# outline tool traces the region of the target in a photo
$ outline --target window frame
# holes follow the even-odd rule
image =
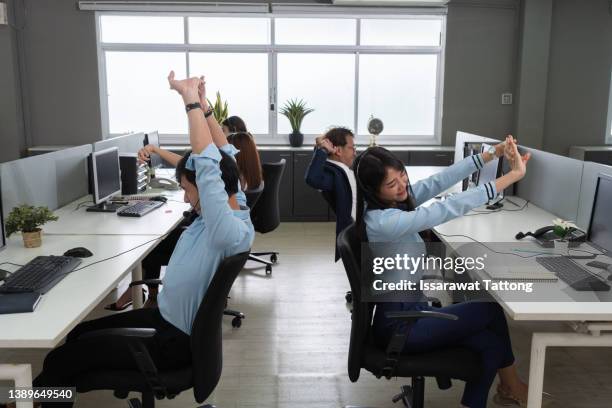
[[[289,12],[255,13],[230,12],[224,13],[182,12],[150,12],[96,11],[95,16],[102,132],[103,139],[119,135],[109,133],[109,111],[105,53],[109,51],[128,52],[162,52],[166,51],[183,52],[186,60],[187,74],[190,75],[189,57],[191,52],[244,53],[268,53],[268,102],[274,105],[274,110],[268,109],[268,134],[254,134],[259,144],[288,145],[286,135],[277,133],[277,120],[279,105],[277,98],[277,53],[355,54],[354,103],[354,112],[353,123],[343,125],[350,126],[356,133],[358,128],[359,64],[359,54],[397,54],[401,55],[420,54],[437,55],[436,88],[435,92],[436,98],[433,135],[389,135],[381,134],[377,139],[378,143],[392,145],[408,145],[441,144],[446,32],[446,13],[434,12],[427,14],[416,11],[412,13],[406,11],[394,15],[362,12],[345,14],[318,12]],[[184,44],[116,43],[101,43],[101,17],[106,15],[149,16],[183,16],[184,32]],[[270,18],[270,45],[248,45],[188,44],[189,17],[205,17]],[[277,18],[310,18],[351,19],[356,20],[356,44],[348,46],[300,45],[275,45],[275,23]],[[440,46],[360,46],[361,20],[365,19],[441,19]],[[187,144],[188,134],[160,134],[160,142],[164,144]],[[369,135],[358,134],[356,138],[357,145],[369,144]],[[317,134],[304,134],[305,145],[313,144]]]

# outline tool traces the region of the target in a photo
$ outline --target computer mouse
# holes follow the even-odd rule
[[[168,201],[167,197],[163,196],[155,196],[150,198],[151,201],[159,201],[165,203]]]
[[[94,254],[93,253],[87,249],[83,247],[78,247],[70,249],[63,254],[65,256],[84,258],[90,257]]]

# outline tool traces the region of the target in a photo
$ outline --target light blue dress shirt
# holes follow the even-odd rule
[[[159,310],[163,318],[187,334],[191,333],[192,325],[201,302],[214,275],[222,259],[249,250],[255,236],[248,209],[234,210],[228,205],[228,197],[221,176],[219,165],[222,156],[215,144],[210,144],[199,154],[192,153],[187,163],[187,168],[195,171],[201,207],[201,214],[182,234],[169,261],[163,281],[163,288],[158,297]]]
[[[438,201],[426,207],[421,205],[483,167],[484,161],[481,155],[467,157],[463,160],[432,176],[413,184],[411,193],[415,200],[417,208],[413,211],[405,211],[395,208],[367,210],[364,218],[369,242],[423,242],[418,232],[429,229],[465,214],[472,209],[485,204],[497,195],[495,183],[491,182],[452,196],[443,201]]]

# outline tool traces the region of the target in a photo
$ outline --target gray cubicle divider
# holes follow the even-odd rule
[[[4,218],[10,213],[13,208],[21,204],[27,204],[37,206],[46,206],[52,209],[57,208],[57,183],[54,159],[47,154],[35,156],[4,163],[0,164],[0,177],[2,181],[2,194]]]
[[[92,145],[88,144],[51,153],[49,155],[55,159],[55,166],[57,185],[57,202],[59,208],[75,200],[88,194],[88,179],[87,158],[92,152]]]
[[[580,228],[586,231],[589,226],[592,209],[597,181],[600,174],[604,174],[612,176],[612,166],[590,162],[584,162],[580,191],[580,195],[576,225]],[[612,203],[610,203],[611,207],[612,209]]]
[[[583,165],[581,161],[534,149],[518,146],[522,153],[531,152],[531,158],[528,163],[526,176],[516,184],[515,193],[520,197],[527,200],[565,220],[576,222],[581,188]]]
[[[37,206],[45,206],[53,210],[88,194],[87,156],[92,152],[92,145],[89,144],[55,152],[38,155],[0,164],[0,178],[2,182],[2,207],[5,218],[14,207],[21,204],[27,204]]]
[[[112,147],[117,147],[120,154],[125,153],[135,153],[143,147],[144,134],[143,132],[139,132],[107,139],[94,143],[93,147],[93,151],[100,151]]]

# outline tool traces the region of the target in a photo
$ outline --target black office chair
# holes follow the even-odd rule
[[[81,375],[76,385],[78,392],[106,389],[113,390],[116,397],[127,398],[129,392],[140,392],[143,400],[135,399],[129,400],[129,408],[154,408],[156,399],[173,398],[181,392],[193,387],[195,400],[199,403],[205,402],[215,388],[222,373],[222,319],[227,296],[234,281],[246,262],[248,255],[248,251],[224,259],[219,266],[202,301],[193,324],[191,338],[192,364],[184,368],[161,371],[156,368],[155,363],[141,340],[155,335],[155,329],[145,328],[122,328],[101,330],[83,334],[82,337],[112,336],[124,336],[128,342],[131,351],[139,369],[127,370],[109,370],[88,372]],[[209,404],[200,408],[215,408]]]
[[[326,191],[319,191],[324,199],[325,200],[332,211],[335,214],[336,203],[334,195],[330,192]],[[352,303],[352,295],[351,291],[347,291],[345,294],[345,301],[348,303]]]
[[[261,195],[263,191],[264,187],[263,181],[257,189],[247,190],[244,192],[246,197],[247,205],[250,209],[253,207]],[[227,301],[226,304],[226,308],[223,315],[232,316],[234,317],[231,322],[233,327],[237,328],[241,327],[242,321],[246,316],[241,312],[237,310],[227,308]]]
[[[479,355],[466,348],[458,347],[446,348],[424,353],[412,354],[400,354],[406,338],[406,333],[395,333],[386,350],[376,345],[373,340],[371,325],[374,305],[361,300],[361,243],[356,234],[355,225],[353,224],[340,233],[338,240],[338,246],[351,288],[353,300],[352,305],[352,320],[348,360],[348,372],[351,382],[357,382],[362,367],[373,374],[378,378],[411,377],[411,385],[402,386],[400,393],[393,398],[393,402],[402,401],[406,408],[424,408],[424,377],[435,377],[440,390],[451,388],[451,379],[467,380],[478,378],[481,371]],[[388,313],[387,317],[407,321],[415,321],[423,317],[456,320],[454,315],[432,311],[404,311]]]
[[[262,233],[270,232],[277,228],[280,223],[279,198],[279,192],[280,184],[286,163],[285,158],[276,163],[263,163],[262,167],[264,179],[264,188],[262,193],[253,208],[251,208],[251,218],[255,231]],[[263,264],[267,267],[265,270],[268,275],[272,273],[272,265],[278,262],[278,252],[272,251],[268,252],[252,252],[248,259]],[[270,262],[260,257],[263,256],[270,256]]]

